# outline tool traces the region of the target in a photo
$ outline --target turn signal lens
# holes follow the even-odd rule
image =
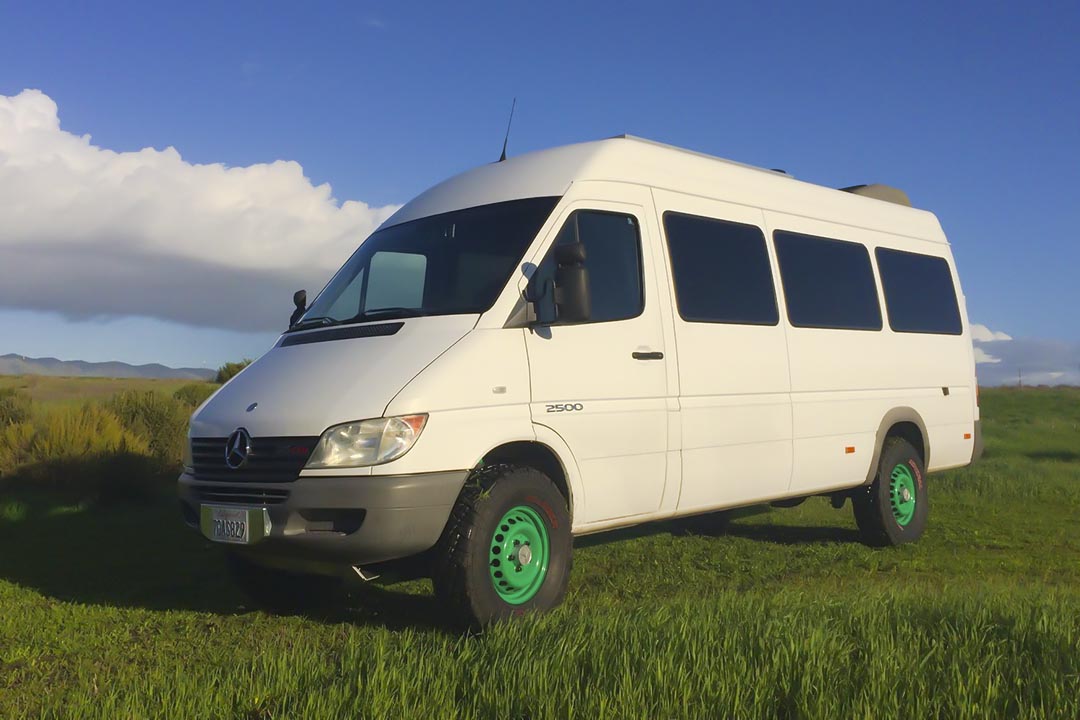
[[[363,467],[386,463],[403,456],[415,443],[426,424],[427,414],[365,420],[334,426],[324,432],[305,467],[309,469]]]

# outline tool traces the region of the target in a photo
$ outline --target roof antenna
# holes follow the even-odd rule
[[[501,155],[498,162],[506,161],[506,154],[508,139],[513,117],[514,109],[516,106],[516,96],[513,100],[512,106],[505,137]]]

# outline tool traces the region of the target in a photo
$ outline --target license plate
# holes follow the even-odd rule
[[[266,508],[227,507],[203,505],[201,509],[201,528],[203,535],[212,541],[235,544],[252,544],[261,540],[268,535],[271,526]]]

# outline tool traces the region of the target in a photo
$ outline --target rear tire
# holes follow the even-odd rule
[[[437,548],[433,578],[435,593],[456,621],[473,628],[479,628],[504,619],[535,611],[545,611],[561,603],[566,593],[572,561],[572,539],[570,521],[565,500],[547,476],[533,468],[499,464],[486,467],[474,473],[464,487]]]
[[[877,474],[872,484],[855,490],[851,495],[856,523],[864,543],[876,547],[899,545],[917,540],[926,529],[929,509],[924,463],[919,454],[909,442],[899,437],[887,437],[883,445]]]
[[[270,569],[256,564],[233,552],[228,552],[226,560],[230,576],[253,606],[278,614],[296,614],[330,606],[339,597],[342,582],[340,578]]]

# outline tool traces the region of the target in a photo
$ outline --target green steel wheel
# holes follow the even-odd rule
[[[565,596],[572,559],[572,540],[566,500],[546,475],[534,468],[500,464],[487,466],[473,473],[463,489],[436,549],[433,578],[436,595],[455,620],[474,628],[529,612],[547,610],[559,604]]]
[[[859,488],[852,492],[852,502],[856,521],[863,541],[872,546],[899,545],[917,540],[926,528],[929,507],[924,462],[920,454],[907,439],[890,435],[883,445],[876,477],[871,485]]]
[[[520,505],[511,509],[497,523],[493,536],[490,551],[489,570],[492,582],[498,595],[506,602],[513,605],[519,605],[532,599],[542,585],[547,573],[549,550],[548,533],[544,522],[540,515],[531,507]]]
[[[897,464],[893,469],[890,475],[890,505],[894,517],[897,523],[902,526],[907,526],[914,516],[916,504],[916,484],[913,474],[907,465]]]

